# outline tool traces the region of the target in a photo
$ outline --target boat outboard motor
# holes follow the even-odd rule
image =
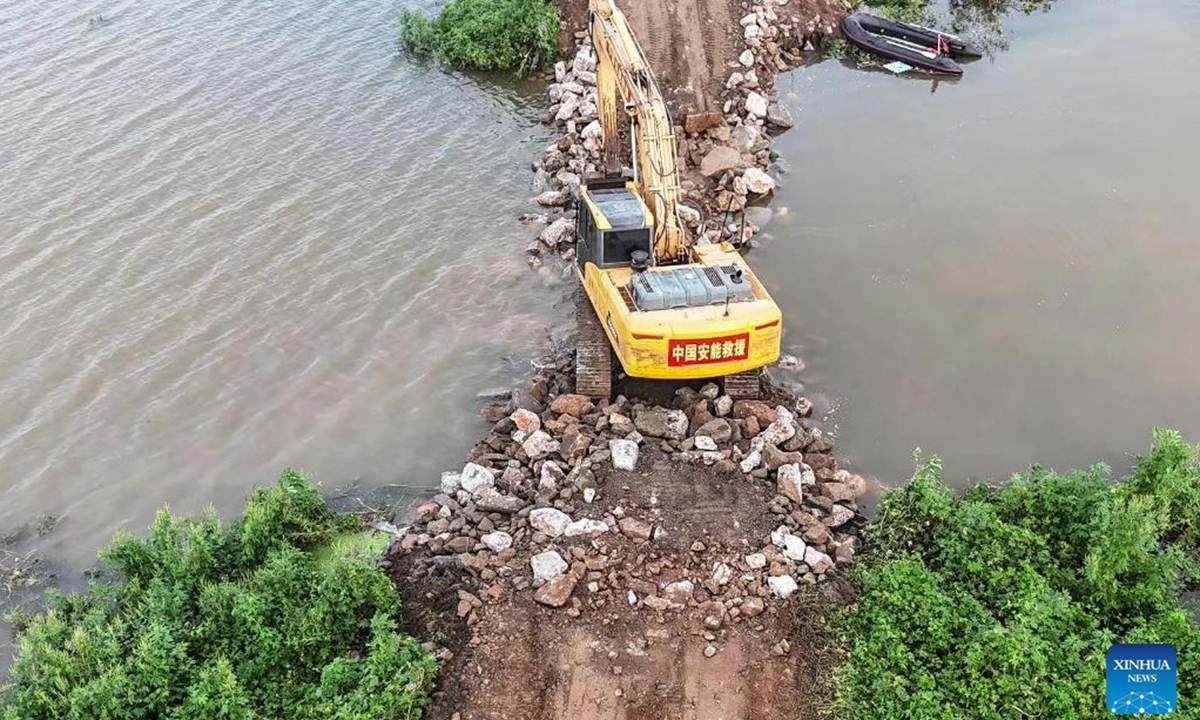
[[[645,272],[649,266],[649,255],[646,251],[640,250],[636,250],[631,253],[631,266],[635,273],[640,273]]]

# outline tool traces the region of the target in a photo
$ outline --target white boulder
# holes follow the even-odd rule
[[[539,508],[532,511],[529,516],[530,525],[536,530],[550,537],[556,538],[563,534],[572,521],[570,516],[555,508]]]
[[[569,566],[559,553],[553,550],[548,550],[531,557],[530,562],[535,582],[540,583],[548,582],[562,576],[567,570]]]

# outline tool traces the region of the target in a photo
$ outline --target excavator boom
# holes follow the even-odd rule
[[[599,399],[611,396],[614,356],[626,374],[636,378],[679,380],[724,378],[726,392],[744,397],[757,394],[760,369],[779,357],[782,318],[778,306],[738,252],[727,243],[689,244],[678,214],[681,193],[672,120],[651,69],[624,16],[612,0],[589,0],[589,30],[597,56],[597,101],[606,159],[614,160],[622,138],[621,111],[628,117],[634,177],[591,178],[580,186],[576,223],[576,264],[582,287],[578,308],[579,338],[576,349],[576,391]]]
[[[656,261],[662,263],[682,261],[686,255],[685,237],[677,212],[681,192],[676,161],[676,141],[669,112],[647,61],[623,14],[616,8],[614,0],[590,0],[591,37],[598,56],[597,79],[597,101],[603,133],[603,144],[606,156],[611,159],[618,148],[618,95],[631,119],[635,183],[640,185],[643,197],[654,217],[656,225],[654,251]]]

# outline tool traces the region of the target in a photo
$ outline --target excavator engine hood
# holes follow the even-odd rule
[[[665,310],[723,304],[727,302],[753,301],[755,296],[750,284],[740,277],[740,270],[733,264],[722,266],[691,266],[679,268],[662,268],[634,274],[630,282],[633,299],[638,310],[643,311]]]

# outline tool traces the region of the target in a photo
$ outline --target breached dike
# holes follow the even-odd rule
[[[775,390],[773,401],[732,400],[714,384],[678,390],[670,407],[639,403],[623,397],[602,405],[573,393],[570,354],[566,353],[539,362],[536,376],[480,413],[496,419],[488,436],[471,451],[461,472],[445,473],[439,495],[417,507],[414,522],[389,551],[389,562],[401,562],[411,576],[452,569],[462,575],[461,588],[487,605],[524,591],[541,607],[578,613],[613,603],[657,613],[696,613],[697,623],[709,628],[750,618],[791,597],[801,586],[819,583],[853,560],[857,548],[858,502],[867,481],[839,468],[829,439],[807,416],[811,403]],[[774,530],[763,534],[724,529],[724,546],[715,535],[705,542],[681,539],[685,551],[676,554],[667,526],[679,526],[689,507],[656,501],[631,508],[620,488],[653,474],[659,482],[736,482],[745,485],[735,496]],[[648,576],[635,559],[653,557],[653,567],[675,569]]]
[[[569,615],[618,605],[656,613],[693,613],[706,630],[760,615],[806,586],[828,579],[854,558],[861,519],[857,504],[867,482],[839,468],[830,440],[810,418],[813,403],[775,389],[772,401],[735,401],[714,385],[680,389],[668,407],[645,404],[620,396],[602,405],[575,393],[571,353],[566,349],[535,364],[535,377],[480,413],[494,425],[461,472],[444,474],[439,495],[418,507],[411,528],[389,549],[389,557],[415,576],[451,569],[487,605],[524,592],[548,612],[563,608]],[[768,86],[775,73],[795,64],[803,47],[811,50],[834,25],[815,18],[805,24],[777,13],[788,1],[770,0],[749,6],[740,24],[746,45],[721,92],[721,111],[685,115],[677,128],[686,200],[679,213],[696,243],[748,244],[758,230],[741,215],[748,202],[773,193],[778,182],[771,169],[770,132],[791,126],[791,113]],[[570,59],[556,63],[544,120],[561,128],[561,135],[534,165],[536,201],[546,214],[527,216],[537,227],[537,238],[528,248],[529,264],[540,268],[552,256],[563,275],[572,272],[575,206],[582,178],[601,169],[594,52],[583,33],[575,33],[581,45]],[[690,540],[690,551],[676,552],[667,525],[681,509],[657,504],[628,507],[619,488],[655,473],[660,481],[689,474],[688,467],[703,470],[694,476],[746,484],[739,501],[753,503],[761,520],[777,530],[748,531],[731,546]]]

